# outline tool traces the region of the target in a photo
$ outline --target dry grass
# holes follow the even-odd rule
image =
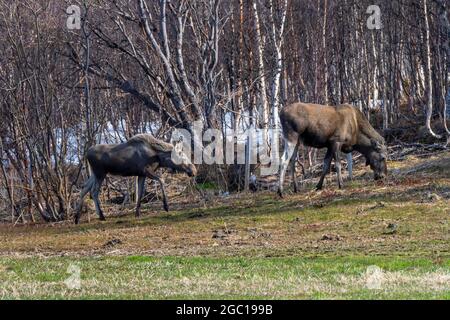
[[[366,168],[358,168],[356,180],[347,183],[345,190],[337,190],[329,180],[326,191],[314,192],[312,184],[299,194],[291,194],[281,201],[274,193],[242,194],[186,205],[186,198],[172,204],[173,212],[162,213],[159,203],[146,205],[143,218],[135,219],[129,207],[128,212],[114,213],[119,207],[109,207],[106,211],[111,213],[105,223],[95,219],[76,227],[69,222],[50,225],[0,226],[0,298],[36,297],[63,298],[115,297],[126,298],[204,297],[349,298],[400,298],[448,298],[449,287],[450,199],[450,154],[446,152],[426,159],[410,157],[404,161],[389,163],[394,172],[386,183],[375,183],[369,179],[370,175]],[[364,285],[366,268],[372,264],[396,264],[397,259],[403,259],[398,268],[392,268],[383,274],[383,282],[388,289],[368,290]],[[68,292],[60,280],[65,278],[67,265],[74,262],[81,263],[87,275],[81,292]],[[129,260],[130,255],[154,257],[144,269]],[[426,266],[416,265],[417,258],[427,260]],[[363,263],[355,262],[354,257],[369,259]],[[41,275],[34,265],[40,266],[46,271]],[[54,270],[59,270],[55,281],[51,280]],[[172,264],[176,266],[174,270],[164,267]],[[316,259],[325,259],[318,267]],[[198,260],[199,255],[212,260]]]
[[[307,255],[326,254],[331,251],[336,254],[362,251],[374,254],[385,254],[395,250],[398,254],[437,255],[448,254],[449,230],[450,169],[450,156],[431,161],[415,160],[392,164],[400,172],[427,163],[427,170],[418,172],[414,176],[397,174],[381,185],[360,177],[341,191],[331,187],[322,192],[305,191],[281,201],[273,193],[264,193],[257,196],[237,195],[226,198],[217,198],[214,202],[193,209],[184,209],[180,206],[169,214],[156,211],[159,203],[148,207],[143,218],[135,219],[133,215],[110,217],[104,224],[95,219],[80,226],[74,226],[69,222],[52,225],[0,226],[0,255],[85,255],[100,254],[123,255],[137,254],[189,256],[193,255],[238,256],[251,252],[255,256],[280,255]],[[398,230],[389,235],[387,229],[390,224],[398,225]]]
[[[318,299],[329,298],[336,299],[415,298],[419,297],[426,299],[449,298],[450,288],[450,280],[449,263],[437,266],[426,260],[412,260],[393,258],[380,258],[376,259],[358,258],[333,259],[327,258],[312,259],[292,258],[249,259],[239,258],[152,258],[136,256],[129,257],[69,259],[65,258],[35,259],[0,259],[0,265],[5,266],[6,271],[1,273],[0,299],[46,298],[50,299],[59,298],[68,299],[136,298],[157,299],[180,298],[196,299],[201,298],[286,299]],[[66,287],[65,280],[70,275],[64,271],[72,264],[80,266],[81,276],[80,288]],[[377,274],[372,272],[373,265],[381,265]]]

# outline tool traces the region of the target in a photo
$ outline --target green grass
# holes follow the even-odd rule
[[[32,258],[0,258],[0,298],[5,299],[200,299],[396,299],[450,299],[450,259],[438,262],[428,259],[413,259],[394,257],[378,257],[356,256],[328,258],[225,258],[128,256],[120,257],[50,258],[46,259]],[[81,289],[69,289],[64,282],[70,275],[67,271],[70,265],[80,266]],[[371,272],[376,265],[382,271],[378,277]]]
[[[200,190],[217,190],[218,188],[217,184],[216,184],[212,182],[203,182],[205,183],[200,183],[196,184],[196,188]]]
[[[436,175],[435,171],[441,168],[450,173],[450,155],[432,161],[416,159],[413,165],[428,163],[435,165],[413,175],[393,175],[387,182],[379,184],[363,177],[357,178],[340,191],[329,183],[323,192],[312,191],[313,185],[307,186],[298,194],[288,194],[281,200],[275,193],[241,194],[204,200],[197,194],[173,204],[171,213],[162,212],[160,203],[145,204],[142,218],[136,219],[132,213],[135,209],[116,206],[105,207],[107,222],[101,222],[94,218],[77,226],[70,223],[15,226],[0,225],[0,299],[180,299],[391,299],[450,299],[450,178],[448,174]],[[81,289],[72,290],[65,285],[69,266],[79,266],[81,271]],[[396,169],[411,168],[411,161],[396,163]],[[380,269],[373,275],[374,266]],[[378,286],[372,287],[374,278]]]

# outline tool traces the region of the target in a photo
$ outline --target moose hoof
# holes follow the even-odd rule
[[[169,212],[169,207],[166,203],[164,206],[164,210],[167,212]]]
[[[283,192],[280,188],[278,191],[278,195],[280,198],[284,198]]]
[[[106,218],[104,216],[100,216],[99,219],[101,221],[106,221]]]

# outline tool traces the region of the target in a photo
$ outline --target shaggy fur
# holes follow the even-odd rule
[[[173,145],[164,141],[160,140],[149,134],[138,134],[128,140],[128,143],[146,143],[151,147],[157,151],[166,152],[171,152],[173,149]]]
[[[168,204],[163,182],[156,173],[157,169],[162,167],[171,169],[176,172],[182,172],[186,173],[190,176],[195,176],[197,171],[195,167],[190,161],[188,156],[183,154],[173,145],[157,139],[148,134],[141,134],[131,138],[126,142],[121,144],[99,145],[90,148],[87,153],[87,159],[92,171],[92,175],[86,184],[81,194],[81,199],[75,215],[75,222],[78,224],[84,197],[90,192],[94,201],[97,213],[102,221],[105,219],[100,206],[99,195],[103,181],[108,174],[129,177],[134,176],[138,177],[137,190],[136,215],[140,216],[140,203],[145,191],[145,179],[149,178],[156,181],[160,184],[163,196],[164,209],[168,212]],[[178,158],[182,160],[181,163],[172,160],[172,150],[177,149]]]
[[[325,176],[329,172],[332,158],[336,160],[339,187],[343,186],[340,169],[340,152],[349,153],[356,151],[362,153],[375,173],[375,178],[380,179],[385,177],[387,173],[386,163],[387,149],[383,138],[370,124],[361,111],[349,105],[331,106],[313,104],[295,103],[281,110],[280,117],[286,146],[280,171],[280,196],[282,192],[282,186],[287,165],[301,142],[308,146],[316,148],[327,148],[328,152],[325,158],[324,170],[317,188],[321,190]]]

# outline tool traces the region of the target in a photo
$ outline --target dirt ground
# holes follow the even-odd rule
[[[132,207],[109,206],[104,209],[108,214],[106,222],[99,222],[91,211],[89,223],[85,214],[82,225],[76,226],[69,222],[52,224],[0,225],[0,256],[17,257],[133,255],[170,256],[250,256],[259,257],[324,256],[342,256],[363,253],[371,256],[394,254],[399,256],[430,257],[438,260],[450,257],[450,152],[446,151],[422,158],[409,156],[399,161],[389,161],[390,176],[387,182],[374,183],[367,168],[358,166],[355,180],[347,182],[344,190],[338,190],[335,185],[335,177],[331,175],[323,192],[313,191],[313,185],[307,185],[299,194],[290,194],[283,200],[270,191],[256,194],[239,194],[222,197],[218,196],[205,200],[198,199],[193,203],[187,199],[177,200],[171,204],[172,212],[164,213],[159,202],[144,206],[142,218],[134,218]]]

